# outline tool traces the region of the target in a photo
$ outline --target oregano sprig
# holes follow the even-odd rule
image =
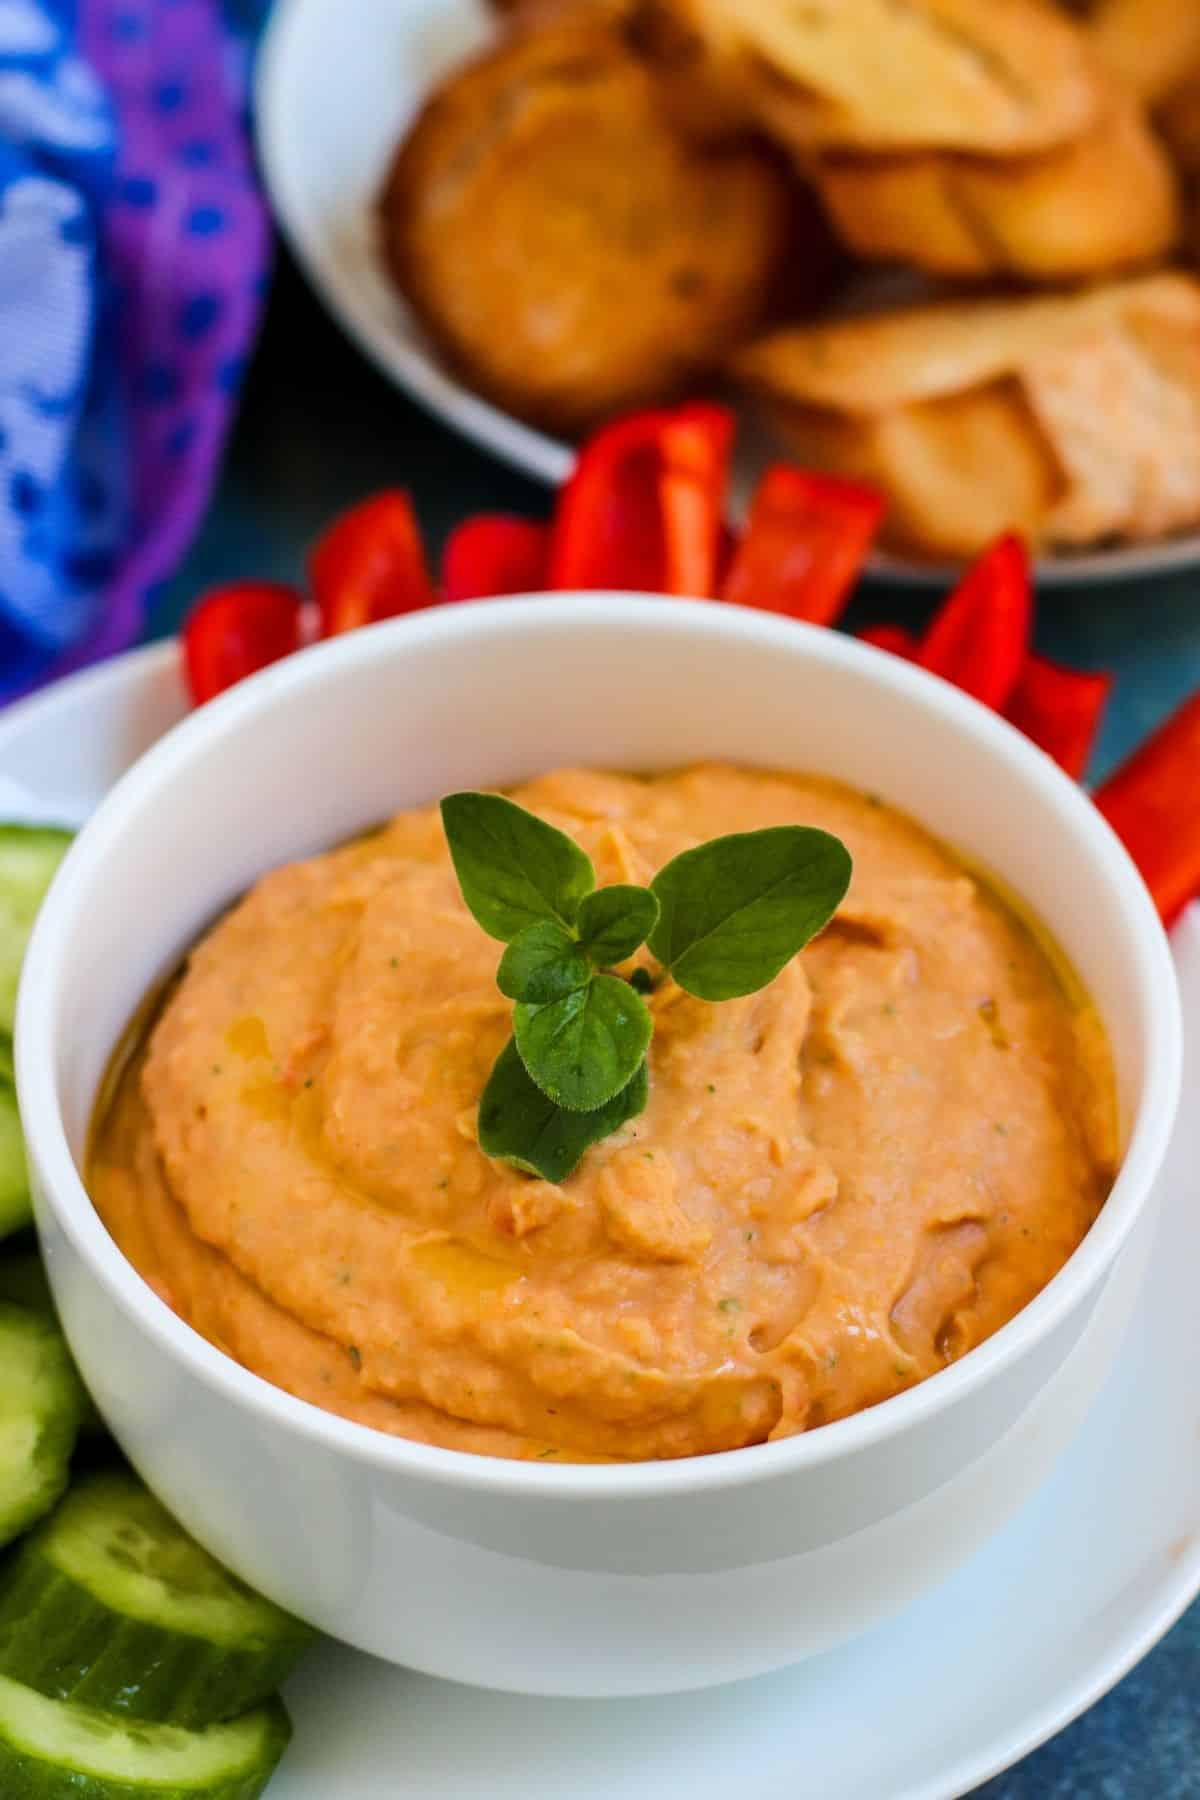
[[[719,838],[674,857],[645,888],[624,884],[598,889],[592,862],[569,836],[500,795],[465,791],[442,800],[443,825],[464,901],[485,932],[507,944],[496,975],[501,992],[514,1001],[514,1031],[492,1070],[478,1109],[479,1144],[486,1154],[557,1183],[569,1176],[587,1148],[642,1112],[648,1097],[647,1056],[654,1022],[642,994],[652,980],[641,966],[628,981],[612,971],[645,945],[680,987],[704,1000],[719,1001],[748,994],[768,984],[831,918],[850,884],[851,858],[839,839],[814,827],[784,826]]]

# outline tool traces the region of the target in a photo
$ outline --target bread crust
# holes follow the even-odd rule
[[[896,548],[932,557],[973,555],[1002,529],[1017,528],[1034,542],[1073,548],[1156,537],[1200,522],[1200,283],[1181,273],[1163,272],[1063,296],[962,300],[778,333],[738,356],[736,372],[761,399],[794,454],[823,468],[876,482],[892,501],[883,539]]]
[[[1081,29],[1046,0],[826,0],[660,0],[705,52],[709,82],[741,97],[745,108],[771,136],[800,155],[834,148],[862,152],[940,149],[1000,156],[1032,155],[1066,144],[1091,128],[1105,107],[1105,82]]]
[[[1181,225],[1179,183],[1168,154],[1135,103],[1116,99],[1108,113],[1075,143],[1037,157],[1001,160],[933,152],[903,157],[828,157],[815,160],[813,176],[834,228],[848,248],[868,260],[903,262],[929,274],[969,280],[1009,275],[1041,283],[1107,275],[1162,258],[1176,245]]]

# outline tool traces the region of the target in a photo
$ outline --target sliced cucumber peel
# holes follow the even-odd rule
[[[22,1544],[0,1579],[0,1671],[52,1698],[68,1699],[132,1718],[197,1726],[234,1717],[264,1698],[286,1678],[314,1637],[312,1630],[245,1586],[202,1549],[131,1473],[102,1471],[78,1483],[54,1514]]]
[[[88,1402],[85,1392],[59,1327],[47,1313],[0,1302],[0,1544],[9,1542],[53,1507],[67,1485],[70,1458]]]
[[[278,1698],[235,1721],[197,1731],[118,1719],[92,1709],[48,1698],[0,1675],[0,1791],[6,1800],[259,1800],[291,1736],[290,1722]]]
[[[20,971],[28,938],[39,907],[55,873],[73,838],[70,832],[56,828],[0,824],[0,1030],[12,1036]]]
[[[0,1079],[0,1240],[32,1223],[33,1215],[29,1186],[24,1142],[15,1091],[7,1080]]]

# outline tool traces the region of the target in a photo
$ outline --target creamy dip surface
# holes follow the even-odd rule
[[[461,900],[436,808],[406,813],[372,837],[269,874],[206,935],[116,1081],[94,1131],[89,1173],[94,1203],[124,1253],[183,1319],[250,1370],[318,1406],[409,1439],[492,1454],[565,1460],[663,1458],[718,1451],[798,1432],[879,1402],[943,1368],[1004,1324],[1053,1277],[1089,1229],[1111,1183],[1116,1147],[1112,1070],[1099,1020],[1019,920],[941,845],[896,811],[827,780],[708,765],[650,780],[567,769],[530,782],[512,797],[577,838],[606,882],[645,882],[678,851],[719,834],[790,822],[818,825],[843,837],[856,864],[849,895],[833,922],[766,990],[714,1005],[662,981],[648,999],[655,1018],[647,1111],[593,1149],[560,1187],[488,1160],[475,1142],[478,1096],[510,1029],[511,1007],[494,985],[501,946],[483,934]]]

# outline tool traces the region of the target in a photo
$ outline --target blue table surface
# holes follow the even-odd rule
[[[194,596],[208,584],[235,577],[300,578],[306,548],[335,510],[384,485],[402,484],[413,494],[433,550],[462,516],[484,508],[545,515],[547,490],[497,462],[434,422],[399,393],[349,346],[284,259],[279,270],[218,491],[192,553],[151,609],[150,636],[171,632]],[[986,1800],[1189,1800],[1200,1795],[1200,1601],[1119,1688],[1051,1743],[977,1791]],[[1200,570],[1195,574],[1046,594],[1036,626],[1039,647],[1073,665],[1112,668],[1118,679],[1091,774],[1102,775],[1200,682]],[[882,618],[919,623],[931,601],[875,583],[855,601],[849,624]]]

